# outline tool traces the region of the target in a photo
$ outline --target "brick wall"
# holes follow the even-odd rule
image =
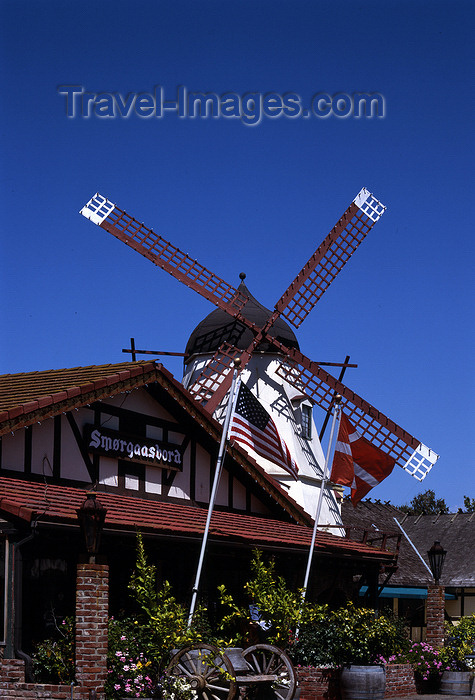
[[[4,700],[71,700],[71,690],[70,686],[62,686],[38,684],[20,683],[6,683],[0,682],[0,697]],[[89,691],[75,687],[73,690],[73,700],[88,700],[89,696]]]
[[[386,666],[386,686],[385,697],[391,697],[404,696],[416,694],[416,688],[414,678],[414,673],[410,664],[390,664]]]
[[[107,565],[87,563],[77,565],[76,611],[76,678],[78,685],[97,691],[98,700],[103,697],[103,688],[107,675],[107,641],[109,569]]]
[[[444,642],[444,622],[445,600],[445,587],[437,585],[428,585],[428,591],[426,613],[427,618],[426,627],[426,642],[436,648],[443,646]]]
[[[300,700],[339,700],[340,696],[339,685],[340,670],[336,669],[323,669],[312,667],[297,666],[295,669],[300,693]]]
[[[297,666],[296,672],[300,693],[300,700],[340,700],[340,671],[336,669],[322,669],[310,667]],[[394,664],[386,666],[386,689],[385,698],[410,696],[416,694],[413,670],[409,664]]]
[[[0,697],[4,700],[70,700],[71,696],[71,687],[68,685],[61,685],[37,684],[25,683],[25,665],[23,660],[15,659],[0,659]],[[73,690],[73,700],[88,700],[89,696],[89,689],[75,687]]]
[[[445,599],[445,587],[437,585],[429,585],[428,590],[426,614],[427,615],[426,640],[431,645],[436,648],[443,646],[444,640],[444,621]]]

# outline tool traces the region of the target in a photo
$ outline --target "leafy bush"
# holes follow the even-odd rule
[[[33,670],[36,682],[41,682],[55,684],[69,684],[75,680],[75,645],[74,618],[68,616],[62,622],[52,637],[38,644],[33,654]]]
[[[296,664],[319,666],[335,666],[349,663],[364,664],[374,663],[378,654],[393,654],[408,647],[407,635],[402,621],[382,616],[375,619],[373,610],[358,608],[352,604],[333,612],[325,605],[302,603],[302,591],[293,592],[289,589],[284,578],[276,574],[273,559],[266,564],[263,560],[261,552],[255,551],[251,564],[252,578],[244,587],[250,602],[256,606],[260,614],[260,622],[265,631],[265,641],[286,650]],[[220,632],[222,637],[231,636],[232,646],[242,646],[251,623],[250,609],[238,606],[222,585],[219,589],[221,596],[221,602],[226,612],[221,621]]]
[[[172,587],[166,580],[159,590],[156,580],[156,567],[148,562],[143,543],[142,536],[138,532],[137,537],[137,552],[136,567],[130,581],[129,588],[138,607],[137,623],[146,630],[146,648],[142,650],[155,660],[159,668],[164,666],[172,649],[201,642],[208,638],[210,633],[206,618],[206,611],[202,609],[197,610],[193,619],[193,626],[188,630],[188,612],[184,605],[178,603],[172,592]]]
[[[160,678],[169,660],[171,650],[200,642],[209,634],[203,610],[197,610],[192,628],[188,629],[188,614],[184,606],[177,602],[172,593],[171,585],[165,581],[159,590],[157,586],[155,566],[148,562],[141,534],[138,532],[136,565],[129,586],[137,607],[137,615],[121,620],[109,620],[108,676],[106,687],[106,698],[111,698],[161,696],[163,688]],[[183,695],[186,700],[186,689],[177,686],[173,693],[177,698]]]
[[[453,670],[465,671],[466,670],[475,670],[475,664],[473,660],[468,660],[464,657],[475,654],[475,614],[468,616],[463,616],[458,624],[446,623],[445,630],[446,635],[445,646],[440,652],[443,659],[446,664],[450,664]]]
[[[301,591],[293,592],[289,589],[283,577],[277,575],[275,571],[275,562],[271,559],[266,565],[262,558],[262,553],[255,549],[251,563],[251,570],[253,577],[244,585],[244,591],[250,602],[259,615],[259,623],[262,630],[266,630],[266,641],[270,644],[286,649],[294,642],[293,631],[297,628],[307,606],[302,604],[302,598]],[[242,646],[245,642],[249,632],[256,623],[253,623],[249,606],[245,607],[237,605],[232,597],[223,585],[218,587],[223,615],[218,627],[218,631],[221,636],[220,642],[232,646]]]
[[[295,663],[317,666],[326,665],[336,666],[350,664],[369,665],[380,662],[378,657],[397,653],[408,646],[406,631],[400,622],[382,615],[376,618],[373,610],[357,607],[350,603],[346,606],[335,611],[329,611],[326,606],[315,606],[312,613],[307,612],[308,621],[303,624],[299,632],[299,636],[294,648],[289,651]]]
[[[337,665],[338,652],[340,645],[340,641],[336,632],[336,627],[329,623],[330,612],[327,605],[315,606],[306,609],[302,624],[292,646],[288,651],[294,663],[306,666],[324,667]]]

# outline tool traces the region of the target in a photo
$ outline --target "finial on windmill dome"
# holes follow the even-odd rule
[[[242,272],[239,274],[239,278],[242,280],[240,281],[244,281],[246,277],[246,273]]]

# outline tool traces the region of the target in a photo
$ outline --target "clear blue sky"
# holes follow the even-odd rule
[[[303,353],[318,361],[341,361],[347,353],[360,367],[347,372],[345,383],[442,456],[422,485],[399,469],[371,495],[400,505],[430,487],[453,508],[462,505],[463,495],[475,496],[473,425],[473,92],[473,3],[458,1],[298,1],[51,1],[4,0],[0,6],[2,104],[0,113],[2,235],[1,373],[9,373],[124,361],[122,351],[133,335],[139,347],[182,352],[193,328],[212,308],[206,301],[78,214],[79,209],[98,190],[235,286],[244,270],[250,291],[270,308],[362,187],[367,186],[389,209],[297,333]],[[314,94],[373,92],[385,97],[385,117],[266,118],[252,127],[230,117],[182,119],[170,111],[162,117],[68,118],[60,85],[80,85],[90,93],[150,93],[160,84],[167,100],[174,100],[177,86],[211,93],[296,93],[307,107]],[[180,378],[182,361],[163,360],[165,365]]]

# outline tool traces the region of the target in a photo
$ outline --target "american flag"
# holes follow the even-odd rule
[[[246,386],[242,383],[240,386],[229,434],[230,439],[233,439],[245,446],[252,448],[256,453],[273,462],[288,472],[296,479],[298,478],[298,468],[290,453],[286,444],[279,434],[271,417]]]

